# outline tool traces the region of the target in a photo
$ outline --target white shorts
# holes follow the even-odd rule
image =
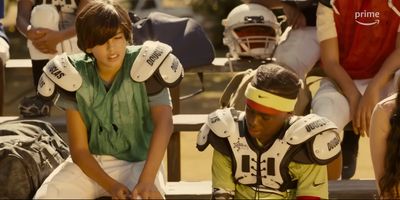
[[[313,113],[314,113],[327,118],[332,121],[336,124],[340,132],[342,132],[344,127],[351,121],[350,116],[350,108],[348,102],[346,98],[328,78],[323,78],[321,81],[320,86],[317,92],[312,100],[311,108]],[[395,77],[392,81],[388,83],[384,90],[381,93],[381,100],[397,91],[397,82],[400,74],[400,70],[398,70],[395,75]],[[353,81],[361,94],[365,94],[364,93],[367,87],[371,80],[372,79],[365,79],[361,80],[355,80]],[[343,137],[340,138],[343,139]]]
[[[10,47],[6,40],[4,38],[0,37],[0,58],[1,60],[3,65],[5,65],[9,58],[10,57],[9,50]],[[2,67],[1,65],[0,67]]]
[[[84,174],[82,170],[74,163],[72,161],[70,156],[66,161],[57,167],[47,178],[35,194],[34,199],[89,199],[93,199],[105,196],[109,196],[111,195],[93,180]],[[97,161],[104,171],[114,179],[119,182],[125,184],[126,187],[132,190],[137,183],[146,161],[138,162],[130,162],[122,160],[119,160],[114,157],[106,155],[94,156]],[[165,193],[165,180],[162,172],[162,168],[161,166],[155,181],[155,185],[163,196]]]
[[[299,77],[304,80],[307,74],[314,66],[320,58],[320,48],[316,33],[316,27],[304,27],[299,29],[287,29],[282,35],[282,41],[278,46],[275,52],[274,56],[276,59],[276,61],[284,64],[296,71]]]

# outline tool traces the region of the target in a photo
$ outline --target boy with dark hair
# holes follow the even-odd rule
[[[77,17],[76,26],[79,48],[86,53],[69,56],[64,55],[57,56],[46,65],[40,80],[38,91],[43,96],[54,99],[56,105],[72,105],[63,103],[68,99],[60,91],[66,91],[70,98],[76,102],[75,106],[63,107],[66,109],[71,158],[53,172],[38,191],[35,198],[58,198],[67,199],[71,198],[92,199],[104,196],[110,196],[114,199],[120,199],[131,198],[136,199],[163,198],[163,179],[160,166],[172,132],[172,109],[169,91],[166,86],[175,86],[183,76],[182,67],[178,59],[170,53],[172,49],[167,45],[157,42],[149,41],[140,46],[131,46],[127,45],[132,41],[132,24],[126,11],[116,3],[110,2],[93,1],[88,4]]]

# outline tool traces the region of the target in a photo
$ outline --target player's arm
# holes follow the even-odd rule
[[[138,184],[135,187],[132,194],[134,199],[140,197],[145,199],[150,198],[163,198],[159,192],[155,187],[154,182],[166,150],[173,130],[172,115],[172,110],[171,106],[167,105],[158,105],[151,107],[151,113],[153,121],[154,127],[147,159],[145,163],[144,168],[139,178]]]
[[[89,150],[88,141],[87,129],[80,114],[77,110],[69,109],[66,111],[67,117],[67,127],[69,139],[69,145],[71,156],[73,161],[88,177],[92,179],[96,182],[108,192],[114,198],[125,198],[130,193],[128,188],[123,185],[111,177],[102,169]]]
[[[213,151],[212,168],[212,184],[213,190],[211,200],[218,199],[234,199],[235,195],[235,185],[232,174],[231,161],[227,156],[225,156],[216,150]]]
[[[298,181],[296,192],[296,199],[300,200],[328,199],[328,186],[327,169],[326,165],[308,164],[302,164],[290,162],[289,168],[294,177],[296,177]]]

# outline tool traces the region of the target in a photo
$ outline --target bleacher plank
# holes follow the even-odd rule
[[[205,114],[178,114],[173,116],[174,130],[175,131],[193,131],[197,132],[205,122],[207,115]],[[64,116],[46,116],[48,117],[43,117],[33,118],[31,119],[36,119],[46,121],[51,123],[58,131],[62,132],[66,132],[66,120]],[[1,116],[0,119],[0,123],[5,121],[19,119],[24,119],[17,116]]]
[[[177,114],[173,116],[174,131],[178,132],[183,131],[194,131],[196,132],[200,130],[201,126],[205,123],[207,118],[207,114]]]
[[[5,67],[8,68],[22,68],[20,69],[27,68],[31,68],[32,66],[31,60],[29,59],[11,59],[7,61]]]
[[[377,192],[375,184],[375,180],[340,180],[338,181],[329,181],[329,199],[377,199]],[[181,182],[168,182],[166,186],[166,199],[210,199],[212,190],[212,186],[211,181],[207,181],[191,182],[179,181]]]
[[[0,123],[7,121],[14,120],[20,118],[17,116],[3,116],[1,117],[0,118]]]
[[[332,199],[379,199],[377,190],[375,182],[377,181],[370,179],[372,180],[347,180],[333,181],[329,181],[329,198]]]
[[[212,188],[211,181],[188,182],[184,181],[180,181],[178,182],[167,182],[166,187],[166,199],[194,199],[198,200],[203,199],[210,199],[211,197]]]

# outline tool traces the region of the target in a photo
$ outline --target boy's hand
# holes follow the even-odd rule
[[[131,195],[133,199],[163,199],[163,197],[158,190],[154,184],[155,183],[143,183],[139,182],[135,187],[133,190],[132,195]]]
[[[368,136],[369,134],[369,129],[371,116],[374,108],[377,103],[379,102],[380,98],[380,93],[379,89],[376,89],[371,86],[368,86],[364,94],[361,98],[357,109],[355,121],[353,121],[353,123],[360,131],[361,136]]]
[[[129,189],[124,185],[118,182],[112,186],[110,193],[113,200],[114,199],[131,199],[131,193]]]
[[[357,127],[355,122],[357,119],[357,115],[356,115],[359,103],[362,96],[360,92],[357,90],[353,92],[352,95],[346,96],[347,100],[349,101],[350,111],[350,118],[352,121],[353,129],[354,133],[358,135],[360,132],[358,125]]]
[[[36,42],[45,46],[50,53],[57,53],[57,48],[56,50],[57,44],[61,43],[64,39],[62,35],[59,31],[56,31],[48,29],[45,35],[37,40]]]
[[[32,27],[31,29],[27,31],[27,38],[32,41],[33,46],[37,49],[43,53],[46,53],[53,54],[57,53],[56,46],[58,42],[53,39],[53,38],[58,37],[60,36],[54,36],[54,31],[44,28],[34,28]]]

